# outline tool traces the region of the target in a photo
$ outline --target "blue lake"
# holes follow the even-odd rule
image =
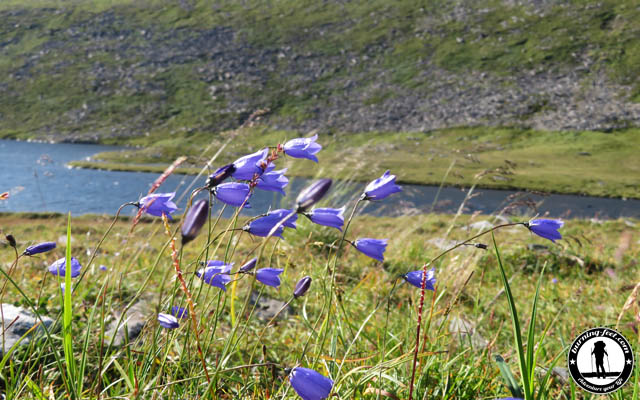
[[[117,149],[110,146],[79,144],[54,144],[0,140],[0,192],[10,192],[10,198],[0,202],[0,212],[38,212],[45,211],[78,214],[114,214],[120,205],[126,202],[135,201],[146,194],[158,174],[77,169],[70,168],[66,165],[69,161],[86,159],[95,153]],[[500,212],[507,206],[507,213],[532,215],[536,213],[553,217],[609,218],[628,217],[640,218],[640,200],[630,200],[564,195],[554,195],[544,196],[515,191],[476,189],[463,208],[464,213],[479,212],[485,214]],[[380,202],[367,204],[364,213],[393,216],[407,214],[426,213],[431,211],[438,188],[433,186],[403,185],[404,191]],[[296,195],[309,181],[301,178],[292,178],[287,189],[287,196],[257,190],[251,199],[252,209],[242,212],[251,215],[265,212],[270,208],[291,207]],[[205,177],[171,175],[157,192],[177,192],[178,205],[182,210],[187,202],[184,193],[204,184]],[[467,195],[467,190],[456,188],[443,188],[433,209],[438,212],[456,212]],[[337,207],[358,196],[366,184],[339,182],[334,185],[333,196],[326,203],[331,206]],[[132,206],[123,212],[129,216],[136,213]]]

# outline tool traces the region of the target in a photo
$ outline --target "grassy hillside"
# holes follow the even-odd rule
[[[632,0],[549,2],[457,1],[383,1],[321,2],[305,0],[267,2],[146,0],[137,2],[96,0],[84,1],[35,0],[27,2],[10,0],[0,3],[0,86],[4,94],[0,100],[0,136],[96,141],[123,141],[146,134],[209,133],[236,127],[257,109],[269,109],[270,124],[296,130],[322,129],[341,132],[421,130],[466,125],[513,125],[565,129],[611,129],[636,125],[636,107],[630,102],[640,100],[640,11]],[[567,108],[577,105],[578,120],[564,120]],[[617,104],[600,117],[593,115],[622,98],[621,112],[616,111]],[[595,101],[590,112],[579,107],[584,98]],[[429,99],[415,109],[418,100]],[[496,103],[486,100],[497,94]]]

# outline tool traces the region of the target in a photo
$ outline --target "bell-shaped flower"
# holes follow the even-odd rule
[[[564,222],[560,220],[546,219],[535,219],[524,224],[530,231],[539,236],[550,240],[554,243],[556,239],[557,240],[562,238],[561,234],[557,231],[564,225]]]
[[[257,258],[254,257],[242,266],[238,271],[240,273],[245,273],[249,272],[254,269],[257,263]]]
[[[171,218],[170,214],[176,211],[178,208],[172,200],[175,196],[175,192],[172,193],[156,193],[148,195],[139,200],[140,209],[141,209],[148,214],[161,217],[164,213],[170,220]]]
[[[388,169],[381,177],[369,183],[366,187],[364,193],[364,200],[381,200],[394,193],[399,192],[403,189],[395,184],[396,176],[394,175],[390,175],[390,171]]]
[[[256,187],[261,190],[277,192],[283,194],[281,195],[286,195],[284,188],[289,184],[289,179],[283,175],[287,170],[286,168],[277,171],[267,172],[261,175],[262,176],[258,179]]]
[[[314,155],[319,152],[322,148],[321,144],[316,143],[317,135],[307,138],[298,138],[290,140],[284,144],[283,149],[285,154],[291,157],[298,158],[305,158],[313,161],[317,163],[319,159]]]
[[[217,199],[226,204],[236,207],[240,207],[244,202],[245,204],[245,208],[250,208],[248,201],[245,203],[245,201],[250,195],[250,187],[247,183],[231,182],[227,182],[219,185],[213,189],[213,193]]]
[[[48,267],[48,271],[54,275],[56,275],[64,277],[66,273],[66,258],[60,258]],[[78,260],[73,256],[71,259],[71,277],[74,278],[80,275],[81,269],[82,267]]]
[[[341,231],[344,224],[344,215],[345,207],[339,209],[331,208],[319,208],[313,209],[308,213],[305,214],[312,222],[317,224],[336,228]]]
[[[415,271],[412,271],[402,276],[407,282],[416,287],[422,289],[422,284],[423,270],[419,270]],[[436,277],[435,279],[435,266],[426,272],[425,281],[425,289],[433,291],[435,290]]]
[[[266,285],[274,287],[278,287],[281,283],[279,275],[284,271],[283,269],[273,268],[264,268],[257,270],[255,274],[258,281]]]
[[[276,209],[278,210],[269,211],[266,216],[276,218],[279,222],[287,218],[283,225],[285,227],[296,229],[296,222],[298,217],[294,210],[286,209]]]
[[[267,237],[272,230],[279,224],[280,220],[279,218],[272,216],[268,215],[256,219],[252,221],[248,224],[243,227],[243,230],[253,235],[263,237]],[[282,234],[284,230],[284,225],[279,225],[272,235],[278,237],[282,238]]]
[[[220,184],[234,173],[236,169],[233,164],[229,164],[219,168],[212,174],[208,178],[205,184],[207,188],[211,189]]]
[[[202,199],[195,202],[187,212],[181,229],[182,243],[184,245],[196,238],[200,230],[207,220],[209,211],[209,203],[207,199]]]
[[[333,388],[333,381],[312,369],[297,367],[290,372],[289,380],[296,393],[304,400],[322,400],[328,398]]]
[[[307,210],[321,199],[323,198],[328,191],[332,184],[332,180],[327,178],[315,181],[300,192],[296,200],[296,212],[303,212]]]
[[[294,289],[293,295],[295,299],[296,298],[303,296],[307,292],[310,287],[311,281],[312,281],[311,277],[307,276],[305,276],[298,281]]]
[[[179,323],[177,319],[177,318],[172,315],[164,313],[159,313],[157,318],[159,325],[167,329],[175,329],[179,327]]]
[[[183,319],[188,317],[188,310],[185,308],[177,306],[173,306],[171,310],[171,315],[179,319]]]
[[[269,152],[268,147],[251,154],[244,156],[233,162],[235,170],[232,174],[233,178],[240,180],[251,180],[257,172],[258,176],[264,172],[262,165],[266,164],[266,159]]]
[[[229,273],[233,264],[225,264],[223,261],[213,260],[207,263],[207,267],[197,271],[196,275],[209,285],[214,286],[226,291],[226,284],[230,282],[231,280]]]
[[[56,242],[44,242],[34,245],[30,246],[24,251],[23,255],[32,256],[36,254],[44,253],[56,248]]]
[[[364,254],[372,258],[382,262],[384,259],[383,255],[386,249],[388,239],[382,239],[363,238],[356,240],[353,244],[356,248],[358,250]]]

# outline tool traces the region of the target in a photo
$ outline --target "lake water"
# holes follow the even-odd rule
[[[114,214],[120,205],[126,202],[135,201],[146,194],[158,174],[150,173],[108,171],[68,168],[66,162],[88,158],[95,153],[117,149],[110,146],[75,144],[51,144],[0,140],[0,193],[7,191],[11,194],[8,200],[0,201],[0,212],[35,212],[48,211],[66,213],[70,211],[73,215],[92,213],[99,214]],[[543,196],[513,191],[476,189],[465,204],[464,213],[480,212],[486,214],[499,212],[506,207],[510,213],[532,215],[536,213],[553,217],[609,218],[628,217],[640,218],[640,200],[628,200],[566,195],[555,195]],[[438,188],[433,186],[403,185],[404,191],[382,201],[368,204],[364,212],[376,215],[399,215],[431,212]],[[293,177],[287,189],[287,197],[259,190],[251,198],[252,209],[242,212],[251,215],[265,212],[268,208],[291,207],[296,195],[309,181]],[[438,212],[456,212],[467,195],[467,190],[456,188],[442,188],[434,208]],[[157,192],[177,192],[179,198],[191,184],[191,189],[204,184],[205,176],[195,180],[193,176],[171,175]],[[329,206],[337,207],[358,196],[366,184],[341,182],[333,186],[334,197],[327,202]],[[123,212],[129,216],[136,213],[132,206]],[[186,203],[186,197],[176,203],[183,210]]]

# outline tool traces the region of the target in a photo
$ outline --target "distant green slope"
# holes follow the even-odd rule
[[[251,1],[104,1],[4,0],[0,7],[0,136],[114,142],[153,143],[158,136],[210,134],[239,126],[254,110],[268,109],[267,122],[276,127],[305,131],[312,129],[337,132],[384,131],[427,131],[443,127],[475,125],[519,126],[540,129],[619,129],[638,125],[640,86],[640,9],[634,0],[576,1],[540,6],[535,2],[514,6],[502,1],[485,0],[469,2],[388,0],[318,2],[309,0]],[[565,109],[577,109],[577,118],[564,120]],[[608,111],[604,105],[616,102]]]

